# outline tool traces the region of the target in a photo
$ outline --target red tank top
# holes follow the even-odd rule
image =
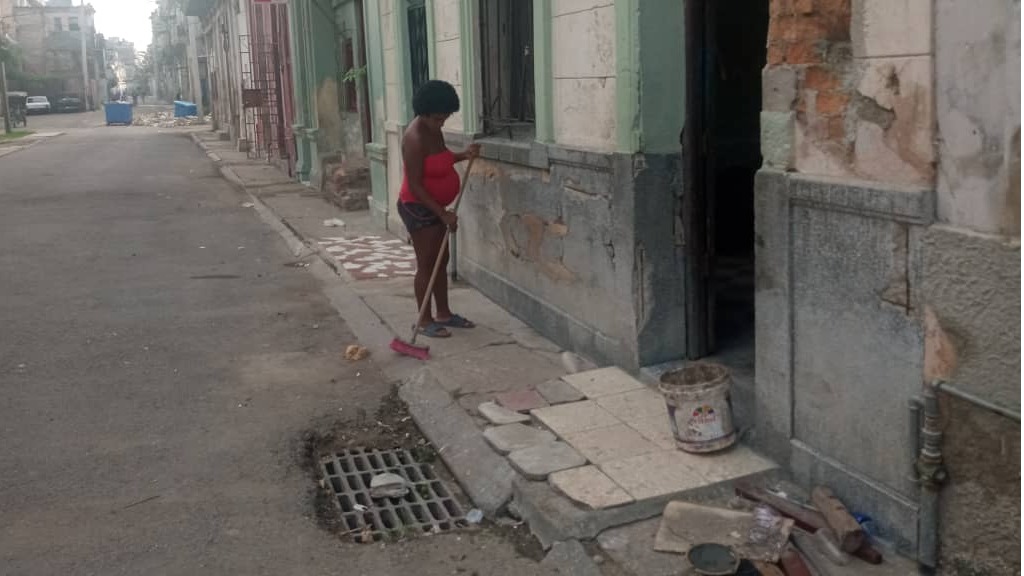
[[[424,161],[422,185],[430,196],[442,206],[448,206],[456,199],[460,186],[460,179],[454,167],[455,161],[455,154],[448,149],[442,152],[426,156]],[[407,175],[403,174],[403,179],[400,194],[400,201],[404,203],[417,203],[417,199],[409,187]]]

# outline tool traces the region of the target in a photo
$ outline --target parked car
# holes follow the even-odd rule
[[[29,114],[47,114],[51,112],[51,106],[47,96],[29,96],[27,99],[27,110]]]
[[[64,97],[59,99],[55,107],[56,112],[81,112],[84,108],[81,99],[77,97]]]

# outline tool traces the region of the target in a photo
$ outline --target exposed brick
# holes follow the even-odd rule
[[[823,91],[818,93],[816,99],[816,111],[819,115],[826,116],[839,116],[844,112],[850,98],[848,94],[835,90]]]
[[[832,71],[827,68],[820,66],[811,66],[806,69],[804,75],[804,87],[808,89],[819,91],[835,90],[841,85],[838,76]]]
[[[809,14],[813,13],[815,8],[814,4],[814,0],[795,0],[793,4],[793,8],[797,13],[802,14]]]
[[[823,52],[816,42],[812,40],[793,43],[786,47],[785,62],[792,64],[819,64],[823,62]]]
[[[786,47],[782,42],[769,42],[767,49],[767,65],[772,66],[779,65],[785,63]]]
[[[833,117],[828,119],[828,138],[831,140],[840,140],[844,139],[846,135],[845,120],[843,117]]]

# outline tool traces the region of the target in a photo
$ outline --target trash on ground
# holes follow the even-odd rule
[[[357,361],[365,359],[370,355],[370,351],[365,347],[353,344],[346,347],[344,355],[347,360],[352,361]]]
[[[370,496],[375,499],[384,498],[399,498],[404,496],[408,493],[409,489],[405,479],[398,475],[393,473],[384,473],[375,476],[371,479],[370,486]]]
[[[569,375],[577,373],[581,370],[581,360],[579,356],[569,351],[564,351],[561,356],[563,367]]]
[[[369,510],[370,509],[366,506],[361,504],[356,503],[358,504],[353,504],[353,509],[360,512],[365,512]]]
[[[777,562],[793,528],[794,520],[776,515],[758,519],[755,514],[727,509],[673,501],[665,507],[661,523],[655,539],[654,551],[687,554],[692,547],[698,544],[719,544],[730,547],[743,559]],[[752,541],[752,532],[758,541]]]
[[[687,554],[687,558],[694,569],[698,574],[708,576],[729,576],[735,574],[740,565],[740,557],[728,546],[716,543],[700,543],[691,547]]]
[[[256,205],[252,202],[245,202],[240,205],[244,208],[252,208]]]
[[[845,552],[852,553],[858,550],[865,541],[864,529],[828,487],[818,486],[813,489],[811,495],[812,503],[824,516],[827,523],[836,536],[840,547]]]
[[[328,227],[345,227],[346,223],[342,220],[338,218],[330,218],[332,219],[327,219],[323,221],[323,226]]]
[[[162,111],[150,113],[135,113],[132,124],[136,126],[141,126],[161,128],[169,128],[190,126],[202,124],[210,122],[213,118],[209,115],[202,118],[197,116],[175,117],[172,112]]]
[[[480,524],[484,518],[484,514],[482,510],[475,508],[466,513],[465,519],[468,524]]]

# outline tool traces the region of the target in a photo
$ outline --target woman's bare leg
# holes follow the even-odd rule
[[[417,268],[414,283],[414,289],[418,308],[422,305],[424,298],[431,298],[427,293],[427,289],[440,246],[444,236],[445,228],[441,225],[436,225],[417,230],[410,233],[417,261]],[[419,326],[426,326],[435,321],[429,303],[425,309],[424,313],[419,319]],[[445,295],[444,304],[447,309],[447,282],[445,273],[439,270],[433,293],[438,294],[437,287],[443,282],[445,289]]]

